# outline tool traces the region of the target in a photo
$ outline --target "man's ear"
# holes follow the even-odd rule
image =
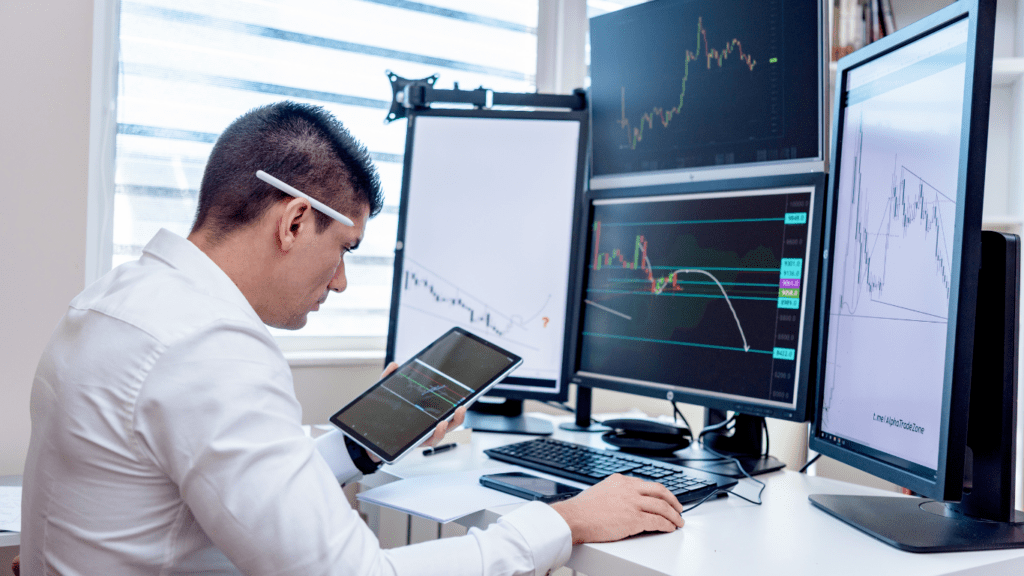
[[[315,215],[310,204],[306,199],[294,198],[287,203],[277,223],[277,239],[280,249],[285,252],[289,251],[294,245],[300,235],[313,231],[315,224]]]

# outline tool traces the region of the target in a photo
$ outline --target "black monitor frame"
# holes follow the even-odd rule
[[[411,168],[417,121],[423,117],[506,119],[534,121],[553,120],[579,123],[580,131],[577,153],[576,181],[571,227],[575,229],[581,216],[580,203],[585,182],[589,116],[586,110],[504,110],[488,109],[425,108],[409,110],[403,176],[403,192],[400,204],[395,257],[395,266],[385,362],[394,361],[404,257],[404,245],[409,208]],[[499,383],[483,398],[470,408],[476,411],[472,428],[523,434],[552,434],[550,423],[525,418],[522,414],[523,400],[566,402],[569,395],[569,374],[565,368],[569,357],[568,339],[564,338],[559,388],[551,389],[524,390],[506,387]],[[570,263],[565,311],[568,315],[569,296],[575,292],[575,255],[578,250],[578,239],[572,236],[569,249]],[[493,399],[505,399],[505,403],[495,403]],[[501,215],[491,214],[486,217],[497,218]],[[514,374],[504,381],[517,378]]]
[[[843,120],[848,72],[958,21],[969,18],[966,77],[969,84],[964,95],[963,126],[957,187],[958,217],[954,247],[959,249],[958,257],[953,258],[951,275],[951,298],[941,426],[938,476],[931,480],[853,448],[821,439],[824,375],[824,354],[819,355],[817,390],[820,394],[814,406],[815,416],[811,437],[811,448],[886,480],[932,498],[955,501],[960,499],[963,485],[964,459],[971,374],[979,270],[981,262],[981,229],[991,80],[995,1],[961,0],[840,60],[838,64],[833,119],[831,181],[826,220],[825,251],[835,244],[835,203],[839,185],[837,175],[844,161],[839,144],[842,140],[845,127]],[[822,302],[820,311],[818,351],[826,351],[829,321],[831,269],[825,265],[822,277]]]
[[[573,383],[578,386],[578,399],[583,396],[584,402],[577,402],[576,426],[584,428],[590,423],[589,389],[605,389],[703,406],[709,409],[754,417],[758,434],[764,417],[800,422],[808,420],[813,385],[814,352],[820,253],[824,199],[827,176],[821,173],[805,173],[698,182],[587,191],[583,205],[588,217],[582,219],[578,231],[582,247],[576,254],[575,266],[577,294],[573,300],[570,315],[576,324],[569,332],[569,347],[573,353],[570,365]],[[796,393],[792,408],[784,409],[754,400],[746,401],[709,394],[681,387],[668,391],[661,387],[646,386],[640,383],[617,382],[588,376],[580,371],[582,310],[587,277],[592,235],[590,222],[592,218],[594,201],[604,199],[768,189],[779,189],[794,186],[814,187],[813,204],[809,209],[813,214],[806,274],[804,320],[801,327],[804,351],[797,372]],[[760,435],[757,442],[760,451]]]
[[[833,267],[823,266],[819,332],[817,396],[809,448],[933,500],[912,498],[811,495],[811,503],[854,527],[897,548],[917,552],[942,552],[1024,547],[1023,516],[1013,508],[1014,445],[1019,321],[1020,238],[981,231],[996,5],[995,0],[961,0],[838,61],[832,136],[832,184],[827,211],[826,256],[835,244],[838,193],[844,159],[841,148],[849,73],[932,33],[967,20],[968,34],[956,197],[957,202],[947,321],[937,465],[934,470],[828,433],[823,423]]]

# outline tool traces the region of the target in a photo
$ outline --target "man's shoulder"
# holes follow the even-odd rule
[[[199,331],[204,331],[218,326],[247,329],[262,334],[266,334],[266,329],[251,310],[229,296],[214,293],[184,273],[172,267],[151,263],[133,262],[118,267],[89,287],[71,302],[71,308],[98,313],[144,332],[165,345],[170,345]]]

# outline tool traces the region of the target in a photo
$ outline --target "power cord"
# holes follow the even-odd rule
[[[730,494],[750,503],[759,506],[763,504],[762,496],[766,487],[765,483],[751,476],[737,458],[724,455],[708,447],[703,441],[704,434],[726,429],[735,422],[735,414],[724,421],[704,428],[698,436],[697,441],[704,450],[715,456],[717,461],[731,461],[743,475],[746,478],[754,482],[760,486],[757,496],[756,501],[731,490],[725,489],[720,489],[712,492],[694,504],[684,509],[682,514],[692,510],[716,496],[722,493]],[[674,414],[681,418],[689,429],[689,424],[678,408],[676,402],[672,401]],[[764,422],[766,441],[768,435]]]
[[[565,403],[552,400],[547,400],[542,402],[546,405],[565,412],[575,415],[576,412],[574,408]],[[594,422],[596,420],[590,419]]]
[[[685,416],[678,407],[677,403],[675,401],[671,401],[673,409],[674,415],[673,417],[675,422],[677,418],[682,420],[686,428],[691,431],[692,436],[692,428],[689,423]]]
[[[823,455],[819,453],[807,462],[799,471],[799,473],[806,473],[806,470],[819,459]]]

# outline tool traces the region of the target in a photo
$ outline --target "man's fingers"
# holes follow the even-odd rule
[[[648,515],[648,522],[645,531],[673,532],[674,531],[682,525],[677,525],[664,517],[657,515]]]
[[[467,409],[468,407],[464,406],[457,409],[448,427],[449,430],[455,428],[459,426],[464,422]]]
[[[677,514],[681,513],[683,508],[676,497],[663,485],[659,483],[646,481],[640,481],[644,483],[640,487],[640,493],[653,498],[659,499],[674,509]]]
[[[659,498],[650,498],[645,501],[644,511],[648,513],[664,519],[675,527],[682,527],[684,523],[682,518],[678,511],[666,501]]]
[[[382,379],[397,370],[398,366],[397,362],[392,362],[387,365],[382,373],[380,378]]]

